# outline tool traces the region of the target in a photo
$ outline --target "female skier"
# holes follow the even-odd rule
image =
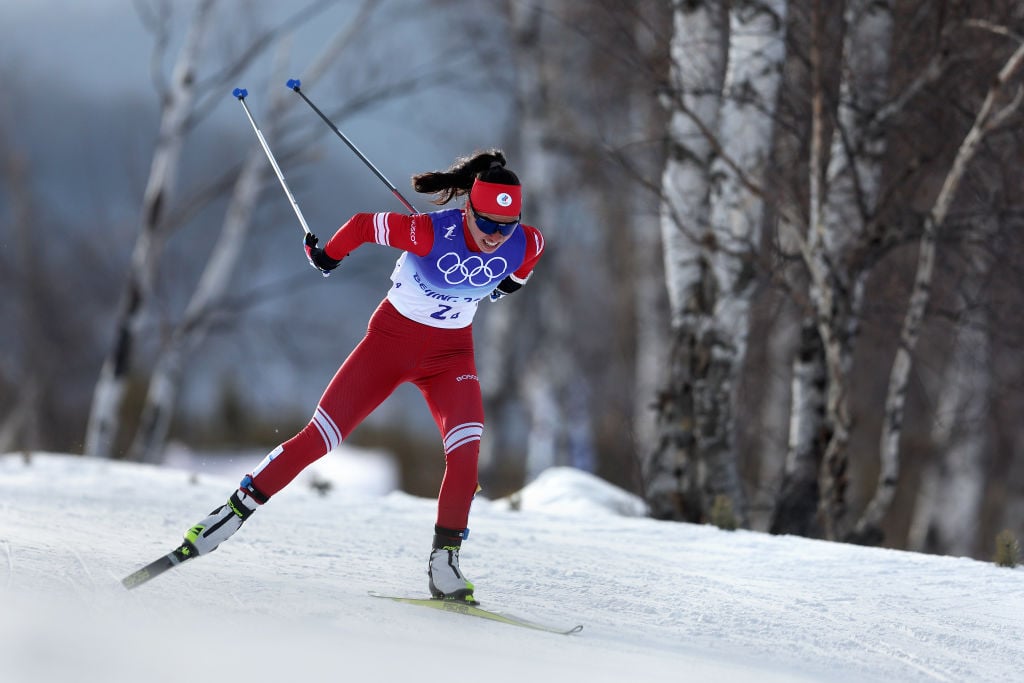
[[[465,206],[422,214],[360,213],[349,219],[321,249],[312,233],[305,237],[305,250],[310,263],[326,275],[361,244],[373,242],[402,250],[391,277],[393,285],[369,321],[367,333],[338,370],[324,392],[307,427],[268,453],[224,504],[186,532],[184,548],[199,556],[210,552],[239,529],[243,522],[310,464],[340,444],[401,383],[412,382],[422,391],[442,436],[446,467],[439,494],[435,531],[428,566],[429,590],[435,598],[475,603],[473,584],[464,577],[459,566],[459,551],[466,532],[470,504],[478,485],[478,455],[484,420],[482,397],[475,365],[471,323],[482,298],[496,300],[519,289],[528,280],[545,246],[539,230],[521,223],[521,186],[516,174],[505,168],[505,156],[493,150],[458,159],[448,170],[423,173],[412,178],[415,191],[435,196],[432,202],[440,206],[465,195]]]

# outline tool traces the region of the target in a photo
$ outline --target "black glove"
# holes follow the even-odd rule
[[[306,233],[304,240],[304,250],[311,265],[322,273],[324,277],[329,276],[330,272],[340,264],[341,260],[332,258],[327,255],[324,250],[318,247],[318,238],[312,233]]]

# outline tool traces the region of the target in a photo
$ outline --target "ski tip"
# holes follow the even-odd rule
[[[286,82],[286,86],[290,89],[295,91],[299,91],[302,82],[298,79],[290,79]]]
[[[232,91],[232,95],[236,98],[240,100],[245,98],[248,94],[246,89],[242,88],[236,88]]]

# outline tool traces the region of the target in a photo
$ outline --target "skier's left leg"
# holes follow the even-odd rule
[[[433,597],[474,602],[474,585],[460,572],[459,555],[463,539],[467,536],[467,527],[470,505],[478,487],[478,465],[480,440],[482,435],[484,419],[481,391],[471,355],[456,367],[426,382],[417,383],[425,396],[443,439],[446,467],[438,499],[438,508],[432,549],[428,566],[429,588]]]

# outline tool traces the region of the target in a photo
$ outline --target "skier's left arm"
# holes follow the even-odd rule
[[[509,294],[516,292],[526,284],[543,252],[545,243],[542,235],[536,228],[526,225],[520,225],[525,233],[527,240],[526,252],[523,262],[518,269],[502,280],[490,295],[490,301],[495,302]]]

